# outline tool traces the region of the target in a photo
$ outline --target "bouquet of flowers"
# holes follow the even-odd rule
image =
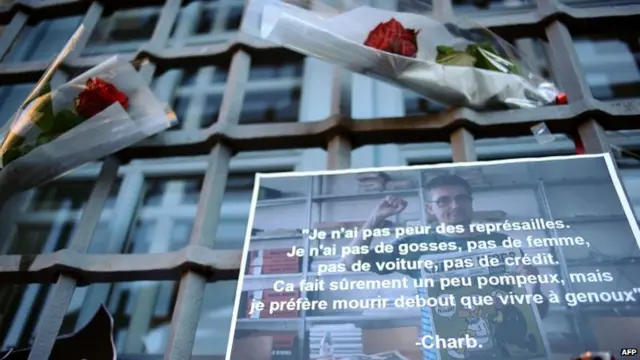
[[[345,67],[352,71],[374,77],[415,92],[433,101],[449,106],[463,106],[477,109],[506,108],[528,108],[544,106],[564,101],[562,93],[550,82],[530,71],[510,44],[487,30],[472,24],[443,23],[428,16],[429,6],[415,0],[396,0],[399,9],[407,5],[420,14],[379,9],[368,6],[369,0],[250,0],[242,30],[271,42],[310,56]]]
[[[116,56],[96,66],[56,89],[51,89],[50,80],[54,72],[74,44],[71,40],[48,70],[13,118],[0,131],[0,198],[5,199],[13,194],[45,183],[85,163],[96,160],[134,144],[171,126],[177,121],[175,114],[157,100],[142,77],[131,63]]]

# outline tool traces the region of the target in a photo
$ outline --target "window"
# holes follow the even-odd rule
[[[303,62],[299,56],[276,57],[276,61],[254,61],[250,69],[248,90],[245,95],[240,117],[240,124],[249,124],[279,122],[298,122],[303,68]],[[177,114],[180,123],[171,130],[189,130],[209,127],[217,121],[229,70],[227,66],[208,66],[199,68],[174,69],[166,71],[155,78],[152,87],[161,100],[166,100]]]
[[[240,122],[246,124],[284,122],[298,122],[298,116],[301,93],[303,66],[302,58],[285,51],[281,57],[271,57],[271,61],[263,60],[258,56],[252,64],[249,75],[249,82],[240,117]]]
[[[203,306],[198,327],[193,351],[193,355],[225,354],[228,337],[228,329],[230,325],[237,282],[233,281],[220,282],[211,283],[206,286],[203,302]],[[229,177],[224,195],[220,221],[214,244],[214,249],[230,249],[239,250],[243,248],[246,229],[249,213],[255,173],[237,173]],[[146,348],[147,352],[156,354],[163,353],[170,328],[170,318],[150,329],[147,337]],[[171,296],[168,292],[165,296]]]
[[[574,37],[574,42],[579,59],[586,74],[586,78],[596,99],[603,100],[638,98],[640,93],[640,33],[632,33],[621,36],[613,36],[604,34]]]
[[[18,215],[13,233],[8,241],[3,241],[2,254],[28,254],[49,253],[65,248],[72,237],[78,220],[93,188],[94,181],[73,181],[59,180],[40,187],[32,192],[31,199]],[[0,308],[3,314],[0,318],[0,336],[3,348],[28,345],[32,338],[33,333],[49,292],[50,285],[33,284],[27,285],[4,285],[0,286]],[[94,235],[92,243],[99,243],[105,234],[110,220],[113,216],[112,210],[119,187],[118,182],[113,188],[103,212],[101,221]],[[7,211],[17,211],[14,209],[3,209]]]
[[[82,21],[80,16],[69,17],[45,20],[32,24],[27,24],[20,32],[8,52],[3,61],[13,63],[25,61],[45,60],[49,60],[59,53],[62,48],[75,31]]]
[[[170,44],[176,47],[210,43],[226,42],[234,32],[238,30],[240,26],[243,12],[244,2],[241,0],[215,0],[213,1],[192,1],[181,9],[178,17],[178,21],[174,27],[171,34]]]
[[[106,13],[100,20],[92,33],[88,43],[83,53],[85,55],[94,55],[106,53],[127,52],[135,52],[152,37],[160,12],[160,7],[147,7],[124,10],[119,10],[112,13]]]
[[[194,175],[192,176],[150,178],[146,179],[137,214],[132,230],[127,241],[124,245],[124,253],[158,253],[175,251],[187,245],[189,238],[202,184],[202,175]]]
[[[184,130],[204,128],[209,127],[217,121],[229,69],[225,66],[214,67],[208,66],[200,68],[172,69],[161,74],[155,78],[152,87],[160,99],[170,103],[178,118],[178,124],[171,130]]]
[[[414,115],[429,114],[433,114],[438,113],[446,109],[447,107],[443,105],[430,101],[415,93],[407,91],[405,91],[404,94],[405,114],[408,116]]]
[[[100,303],[106,303],[114,318],[116,345],[119,353],[130,354],[142,353],[160,354],[164,352],[177,292],[176,282],[164,281],[160,282],[139,282],[108,284],[95,284],[85,288],[77,288],[63,324],[63,333],[68,333],[80,327],[94,314]],[[132,253],[164,252],[177,250],[188,244],[203,178],[200,174],[188,176],[155,177],[146,179],[140,199],[136,218],[122,251]],[[225,354],[228,332],[235,293],[236,281],[207,284],[200,323],[197,333],[194,354],[206,355]],[[242,249],[253,187],[254,172],[233,174],[229,177],[224,197],[221,217],[214,248],[219,249]]]

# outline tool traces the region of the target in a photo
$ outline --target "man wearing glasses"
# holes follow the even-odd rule
[[[499,245],[507,236],[503,234],[495,233],[489,235],[485,234],[472,233],[469,229],[473,216],[473,205],[472,190],[468,182],[459,176],[451,175],[442,175],[434,178],[427,183],[425,191],[427,212],[437,220],[439,224],[458,226],[464,226],[465,232],[452,235],[444,235],[433,232],[429,234],[409,236],[397,239],[393,244],[394,251],[382,253],[371,251],[365,255],[350,255],[343,257],[342,262],[348,267],[358,261],[368,262],[372,264],[371,269],[379,275],[384,275],[394,272],[377,268],[374,263],[394,262],[398,259],[414,260],[433,253],[412,253],[402,256],[399,251],[400,244],[413,243],[422,244],[427,243],[456,242],[461,248],[466,249],[466,242],[472,240],[495,240]],[[388,196],[378,204],[363,227],[373,229],[381,226],[387,218],[401,213],[407,206],[407,200],[394,196]],[[433,335],[431,316],[429,309],[423,308],[421,312],[421,336]],[[523,340],[515,346],[531,349],[538,345],[525,342],[532,337],[526,335],[526,328],[524,334],[511,334],[515,336],[520,335]],[[540,273],[534,266],[523,266],[518,269],[519,273],[526,275],[536,275]],[[548,311],[549,303],[545,296],[543,303],[537,304],[540,317],[545,317]],[[371,239],[355,238],[349,246],[370,246]],[[419,278],[424,277],[420,271],[410,270],[404,270],[399,272],[413,278]],[[424,349],[424,360],[436,359],[435,355],[431,349]],[[461,352],[449,351],[449,355],[455,358],[466,358],[463,348]],[[535,284],[529,291],[542,295],[539,283]],[[512,358],[506,348],[500,348],[503,358]],[[521,255],[525,254],[520,249]]]

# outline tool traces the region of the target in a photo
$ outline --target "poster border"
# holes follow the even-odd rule
[[[302,177],[332,175],[354,174],[369,172],[415,170],[441,169],[509,164],[542,162],[564,160],[592,158],[603,158],[618,198],[638,246],[640,249],[640,228],[635,217],[634,212],[622,183],[616,166],[610,152],[606,153],[539,157],[533,158],[522,158],[481,161],[444,163],[438,164],[371,167],[334,170],[297,171],[269,173],[256,173],[245,237],[242,251],[240,269],[235,296],[226,352],[224,360],[231,360],[232,351],[235,335],[239,309],[244,280],[244,274],[249,251],[252,230],[255,216],[257,200],[262,179]]]

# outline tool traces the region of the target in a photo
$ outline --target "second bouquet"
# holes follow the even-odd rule
[[[357,0],[250,0],[243,28],[245,32],[290,49],[346,68],[352,71],[380,79],[414,92],[424,97],[447,106],[463,106],[476,109],[529,108],[555,104],[562,95],[555,85],[537,75],[527,67],[512,45],[489,31],[473,24],[443,23],[427,15],[430,9],[424,2],[415,0],[388,1],[399,9],[412,9],[411,12],[381,9],[368,6],[369,1]]]

